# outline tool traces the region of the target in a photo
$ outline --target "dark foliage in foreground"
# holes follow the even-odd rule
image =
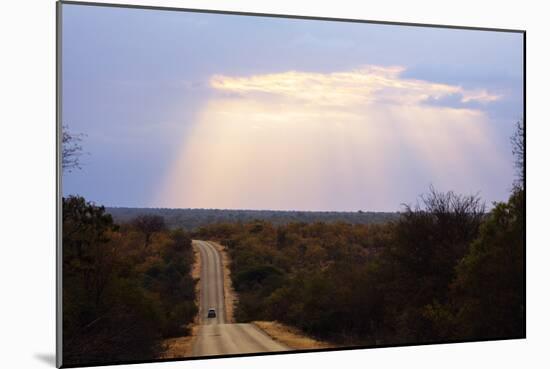
[[[197,237],[217,239],[223,243],[232,257],[232,280],[239,295],[236,316],[239,321],[276,320],[298,327],[312,335],[349,345],[400,344],[460,340],[522,337],[525,333],[524,261],[524,190],[516,189],[507,203],[498,203],[489,214],[476,196],[464,197],[451,193],[440,193],[432,189],[415,207],[406,206],[399,220],[385,224],[355,225],[344,223],[294,223],[279,226],[263,221],[240,224],[221,224],[204,227],[197,232]]]
[[[137,227],[133,225],[117,226],[103,208],[87,202],[81,197],[63,198],[63,361],[66,366],[115,361],[137,361],[155,358],[162,350],[162,338],[187,334],[187,326],[193,319],[197,311],[195,303],[195,282],[189,273],[193,257],[190,237],[181,230],[167,231],[160,227],[158,219],[153,222],[155,227]],[[144,232],[148,235],[147,248],[143,247]]]

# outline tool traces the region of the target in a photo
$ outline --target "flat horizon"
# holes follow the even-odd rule
[[[240,211],[263,212],[299,212],[322,213],[388,213],[400,213],[400,211],[380,211],[362,210],[362,209],[354,211],[352,210],[292,210],[288,209],[284,210],[278,209],[255,209],[233,208],[184,208],[176,207],[178,208],[164,207],[152,207],[134,206],[130,207],[126,206],[114,206],[100,204],[107,209],[141,209],[164,210],[205,210],[228,211]]]

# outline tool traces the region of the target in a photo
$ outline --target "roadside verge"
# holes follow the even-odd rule
[[[237,295],[234,290],[232,285],[231,274],[230,270],[231,260],[224,246],[216,242],[212,241],[206,241],[210,244],[216,248],[220,254],[222,258],[223,272],[224,296],[224,300],[226,316],[226,323],[230,324],[235,322],[234,317],[234,309],[236,304],[238,300]]]
[[[275,321],[253,321],[252,323],[263,331],[276,341],[285,345],[294,350],[317,349],[334,348],[336,346],[327,342],[317,340],[307,336],[302,332],[296,328],[285,325]]]

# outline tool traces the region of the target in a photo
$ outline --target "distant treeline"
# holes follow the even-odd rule
[[[433,189],[423,197],[417,207],[406,207],[398,219],[383,224],[317,223],[295,223],[276,225],[266,221],[255,221],[243,224],[229,223],[202,227],[194,236],[205,239],[217,239],[226,247],[232,259],[232,281],[239,296],[236,312],[237,321],[277,320],[300,328],[309,334],[345,345],[413,344],[417,343],[525,337],[524,222],[524,189],[516,188],[507,202],[499,203],[487,214],[479,198],[438,192]]]
[[[158,208],[139,208],[109,207],[105,210],[111,214],[117,223],[126,223],[141,215],[149,215],[162,216],[169,228],[181,228],[188,231],[193,231],[203,226],[218,223],[235,223],[240,222],[244,223],[259,220],[267,221],[275,225],[282,225],[297,222],[311,223],[320,222],[328,223],[345,222],[352,224],[367,224],[382,223],[399,218],[399,213],[391,212],[327,212],[305,211],[282,211],[260,210],[235,210],[213,209],[180,209]]]
[[[103,207],[87,202],[81,197],[63,198],[63,365],[78,365],[101,364],[118,361],[140,361],[155,359],[164,349],[162,342],[164,338],[189,334],[188,325],[196,315],[195,290],[196,281],[191,277],[191,268],[194,258],[190,236],[182,229],[168,230],[162,218],[153,216],[140,216],[125,224],[117,225]]]

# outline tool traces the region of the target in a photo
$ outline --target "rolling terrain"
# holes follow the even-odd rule
[[[253,324],[235,324],[227,323],[224,298],[223,268],[221,255],[211,243],[206,241],[194,241],[193,245],[199,250],[201,259],[200,294],[199,320],[200,324],[192,349],[192,356],[205,356],[252,353],[275,351],[285,351],[290,349],[275,341]],[[208,309],[216,309],[216,318],[207,318]]]

